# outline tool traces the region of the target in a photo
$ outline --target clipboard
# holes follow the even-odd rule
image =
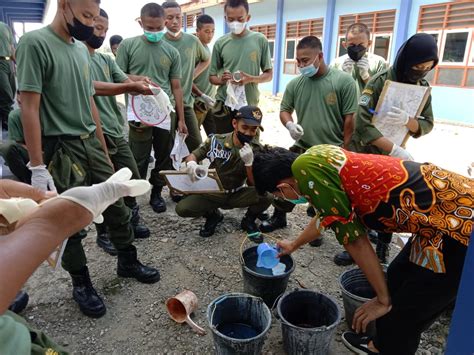
[[[375,126],[384,136],[399,146],[404,147],[410,136],[408,128],[399,126],[389,126],[385,124],[383,118],[393,105],[405,111],[412,117],[419,117],[431,93],[431,87],[401,83],[387,80],[382,91],[375,110],[378,113],[372,117],[372,122]]]
[[[193,182],[186,171],[180,171],[170,170],[160,171],[159,174],[163,176],[169,189],[173,193],[186,195],[195,194],[226,193],[215,169],[210,169],[206,178]]]

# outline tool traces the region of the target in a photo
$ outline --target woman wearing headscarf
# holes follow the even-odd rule
[[[434,36],[424,33],[418,33],[409,38],[399,49],[393,65],[386,70],[374,76],[367,84],[360,97],[358,110],[355,117],[355,131],[352,138],[352,150],[360,153],[381,154],[388,155],[406,160],[413,160],[412,156],[403,148],[399,146],[383,135],[375,126],[373,122],[373,116],[386,81],[391,81],[414,85],[429,86],[429,84],[424,78],[438,63],[438,49]],[[412,117],[400,107],[393,107],[385,119],[386,124],[408,128],[411,137],[418,138],[429,133],[433,129],[434,121],[430,94],[419,117]],[[376,252],[382,263],[387,263],[388,249],[392,237],[392,233],[378,233]],[[337,265],[348,265],[354,262],[346,251],[336,255],[334,260]]]

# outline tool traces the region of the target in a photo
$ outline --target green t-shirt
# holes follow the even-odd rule
[[[21,120],[21,111],[20,109],[16,109],[12,111],[11,111],[8,117],[8,136],[9,140],[21,143],[25,143],[24,137],[23,128]]]
[[[301,75],[291,81],[286,87],[280,108],[280,112],[287,112],[292,113],[296,111],[298,122],[304,129],[304,136],[294,144],[300,148],[307,149],[314,145],[323,144],[330,144],[339,146],[343,146],[343,129],[344,123],[343,116],[355,113],[357,109],[358,97],[358,90],[355,82],[349,74],[333,69],[329,69],[327,73],[321,77],[314,76],[310,78]]]
[[[217,40],[213,47],[212,60],[210,68],[209,75],[220,75],[224,70],[228,70],[232,73],[237,71],[241,71],[254,76],[258,76],[263,72],[272,69],[272,63],[268,41],[264,35],[260,33],[247,30],[246,34],[242,37],[238,37],[230,33],[223,36]],[[259,101],[259,92],[257,84],[252,83],[245,86],[246,97],[248,104],[257,106]],[[218,87],[216,99],[225,102],[226,96],[226,84]]]
[[[13,318],[11,312],[7,311],[4,315],[0,315],[0,354],[6,354],[31,355],[31,338],[30,333],[27,327]]]
[[[50,25],[39,30],[28,32],[20,39],[16,55],[17,57],[19,90],[41,94],[40,117],[43,136],[55,136],[62,135],[79,136],[95,132],[96,126],[92,117],[90,99],[95,94],[90,74],[90,55],[85,45],[78,41],[67,43],[52,30]]]
[[[14,42],[12,33],[10,27],[4,23],[0,21],[0,56],[7,57],[11,56],[12,54],[12,47],[14,46]]]
[[[147,42],[143,35],[127,39],[120,44],[117,54],[116,61],[119,67],[127,74],[147,76],[164,90],[174,105],[175,102],[171,87],[171,79],[181,79],[181,65],[179,52],[167,42],[162,40],[156,43]]]
[[[217,88],[216,86],[210,83],[209,78],[210,66],[209,66],[194,80],[194,84],[205,94],[211,97],[211,98],[215,98],[216,94]],[[211,53],[210,50],[208,46],[204,46],[205,51],[206,51],[209,57]],[[200,98],[196,98],[196,100],[200,101]]]
[[[209,60],[209,54],[205,49],[197,37],[187,33],[182,33],[180,38],[177,40],[169,39],[166,34],[162,39],[178,50],[181,61],[181,85],[183,92],[183,101],[185,106],[192,106],[194,102],[192,94],[193,76],[194,70],[197,64],[201,62]]]
[[[123,137],[123,117],[117,103],[115,96],[94,96],[94,99],[99,112],[104,134],[117,138]],[[121,70],[111,56],[96,52],[91,55],[91,70],[92,80],[96,81],[112,83],[122,83],[128,79],[127,75]]]
[[[365,56],[369,62],[369,74],[371,78],[376,74],[385,70],[388,68],[388,64],[384,58],[380,56],[370,53],[366,53]],[[354,64],[351,74],[354,79],[357,82],[360,93],[363,90],[366,84],[360,76],[359,68]],[[345,55],[339,57],[335,59],[333,63],[332,62],[330,66],[342,71],[342,66],[345,61],[348,57],[346,53]]]
[[[198,161],[208,158],[211,163],[210,168],[215,169],[223,185],[224,189],[229,190],[238,188],[243,186],[247,179],[247,175],[245,165],[240,156],[240,150],[242,147],[235,146],[233,139],[234,131],[226,134],[217,134],[210,137],[195,150],[192,153]],[[262,148],[261,147],[257,139],[253,139],[250,144],[254,152]]]

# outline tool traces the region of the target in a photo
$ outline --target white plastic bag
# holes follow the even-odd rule
[[[224,104],[233,110],[238,110],[242,107],[247,105],[247,103],[245,91],[245,86],[243,85],[239,85],[228,83],[227,86],[227,91],[226,89],[227,96]]]

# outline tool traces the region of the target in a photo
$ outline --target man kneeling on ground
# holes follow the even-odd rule
[[[253,152],[262,149],[256,137],[258,128],[262,129],[261,124],[263,114],[257,106],[244,106],[237,112],[235,117],[232,121],[234,131],[226,134],[220,134],[210,137],[186,158],[187,170],[193,180],[207,175],[208,168],[197,163],[207,158],[211,161],[210,169],[216,169],[226,193],[194,195],[188,196],[177,204],[176,213],[182,217],[205,217],[206,221],[199,233],[201,237],[208,237],[214,234],[218,224],[223,220],[223,216],[219,209],[248,208],[247,212],[241,222],[241,228],[246,231],[251,239],[256,242],[261,242],[262,238],[256,220],[260,214],[266,210],[271,204],[273,199],[270,194],[258,195],[253,185],[252,165],[254,156]]]

